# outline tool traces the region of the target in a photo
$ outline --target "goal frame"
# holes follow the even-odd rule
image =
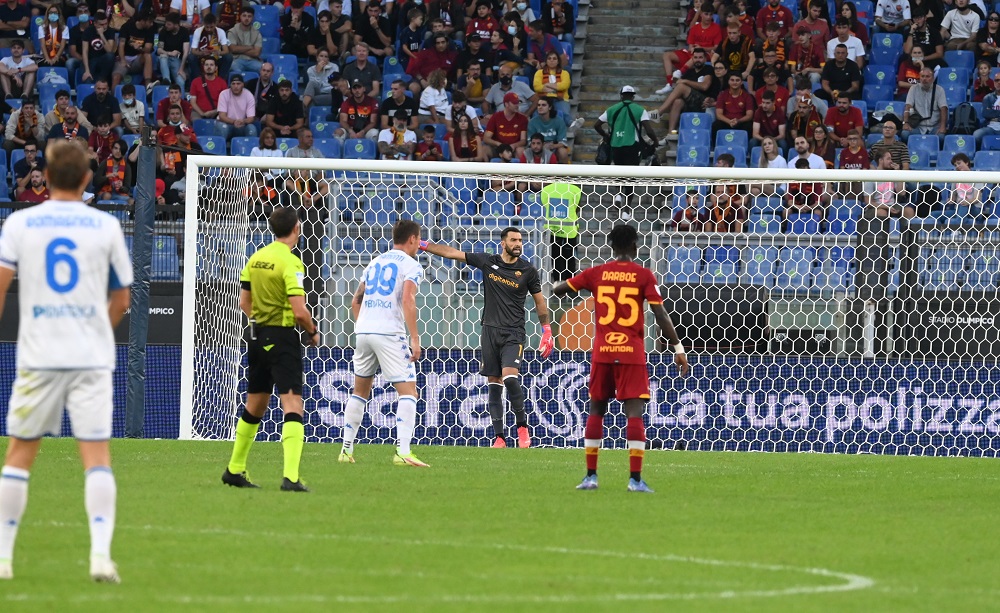
[[[1000,171],[934,171],[930,172],[878,170],[783,170],[754,168],[682,167],[628,167],[585,165],[545,165],[364,160],[283,158],[279,161],[272,158],[246,158],[234,156],[191,155],[187,161],[187,177],[195,179],[188,181],[186,190],[183,265],[183,278],[182,363],[180,387],[180,439],[193,439],[193,411],[195,339],[195,294],[188,289],[195,287],[197,281],[198,221],[197,211],[200,187],[197,179],[204,168],[269,169],[277,166],[292,170],[347,171],[381,173],[447,175],[528,177],[555,180],[585,179],[591,182],[609,186],[611,190],[623,185],[670,181],[717,182],[757,181],[778,183],[795,182],[855,182],[954,183],[958,182],[1000,184]],[[547,282],[543,287],[546,292],[550,286]]]

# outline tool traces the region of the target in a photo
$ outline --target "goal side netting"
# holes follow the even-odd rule
[[[391,228],[399,218],[419,221],[424,238],[466,251],[497,252],[501,229],[514,225],[524,234],[524,257],[539,269],[556,339],[556,352],[546,360],[535,353],[540,333],[532,299],[526,300],[527,336],[521,375],[534,439],[541,445],[581,447],[588,405],[589,351],[593,341],[592,296],[555,299],[550,290],[558,281],[611,258],[606,236],[616,223],[628,223],[640,230],[639,262],[657,273],[666,309],[677,327],[693,368],[689,377],[678,380],[671,353],[661,353],[651,312],[645,311],[651,395],[646,414],[650,447],[699,449],[995,456],[1000,448],[1000,320],[997,297],[1000,269],[1000,173],[572,166],[190,156],[183,240],[184,301],[181,394],[181,439],[230,439],[246,401],[245,318],[239,308],[239,274],[252,252],[273,240],[265,218],[274,205],[295,207],[303,223],[298,253],[306,267],[306,300],[321,330],[320,346],[304,350],[306,440],[338,442],[353,381],[351,298],[370,259],[391,248]],[[418,364],[419,406],[415,443],[482,446],[491,443],[485,379],[480,374],[481,272],[459,263],[420,253],[426,276],[417,296],[423,356]],[[378,376],[358,440],[373,443],[394,442],[396,392]],[[281,413],[274,399],[258,438],[279,441]],[[622,444],[625,419],[616,408],[607,419],[607,445]],[[578,236],[568,238],[563,230],[576,204]]]

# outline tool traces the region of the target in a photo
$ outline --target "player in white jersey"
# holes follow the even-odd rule
[[[344,442],[338,461],[354,464],[353,445],[371,393],[373,378],[380,370],[387,381],[393,384],[399,395],[396,412],[397,448],[393,464],[404,466],[427,467],[410,449],[416,418],[417,399],[415,363],[421,354],[417,325],[416,296],[424,271],[415,258],[420,242],[420,227],[415,221],[401,220],[393,228],[394,249],[377,257],[366,268],[364,277],[353,297],[352,310],[355,320],[356,343],[354,357],[355,386],[345,408]]]
[[[0,231],[0,313],[15,271],[19,279],[19,322],[16,375],[7,415],[7,429],[10,439],[0,477],[0,579],[11,579],[14,544],[27,501],[29,473],[45,434],[59,435],[63,410],[68,412],[85,472],[85,503],[91,540],[90,575],[95,581],[117,583],[121,581],[110,555],[116,508],[116,483],[111,469],[109,443],[112,432],[112,374],[115,364],[114,330],[129,306],[132,269],[121,228],[115,217],[82,204],[81,196],[92,175],[84,150],[73,141],[58,140],[47,146],[45,172],[51,196],[47,202],[11,214]]]

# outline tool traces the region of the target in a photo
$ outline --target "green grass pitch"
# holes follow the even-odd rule
[[[997,577],[997,506],[1000,499],[1000,462],[990,459],[650,451],[644,473],[656,495],[627,494],[627,458],[623,450],[600,453],[600,491],[578,492],[574,488],[584,473],[582,450],[422,447],[414,449],[432,468],[393,467],[391,446],[358,446],[355,466],[336,463],[339,445],[306,445],[302,465],[303,479],[314,489],[311,494],[280,493],[281,445],[256,443],[250,455],[250,474],[264,489],[249,492],[225,487],[218,481],[230,452],[229,443],[117,440],[112,445],[119,490],[118,523],[113,550],[124,582],[117,586],[91,584],[87,576],[88,538],[82,500],[82,475],[72,440],[47,440],[32,475],[29,504],[17,545],[14,581],[0,583],[0,611],[165,611],[496,611],[966,611],[995,609],[1000,593]]]

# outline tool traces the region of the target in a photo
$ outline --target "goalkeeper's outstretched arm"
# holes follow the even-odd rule
[[[466,256],[465,252],[459,250],[445,245],[434,244],[422,240],[419,247],[421,251],[423,251],[449,259],[464,262],[466,261]]]

